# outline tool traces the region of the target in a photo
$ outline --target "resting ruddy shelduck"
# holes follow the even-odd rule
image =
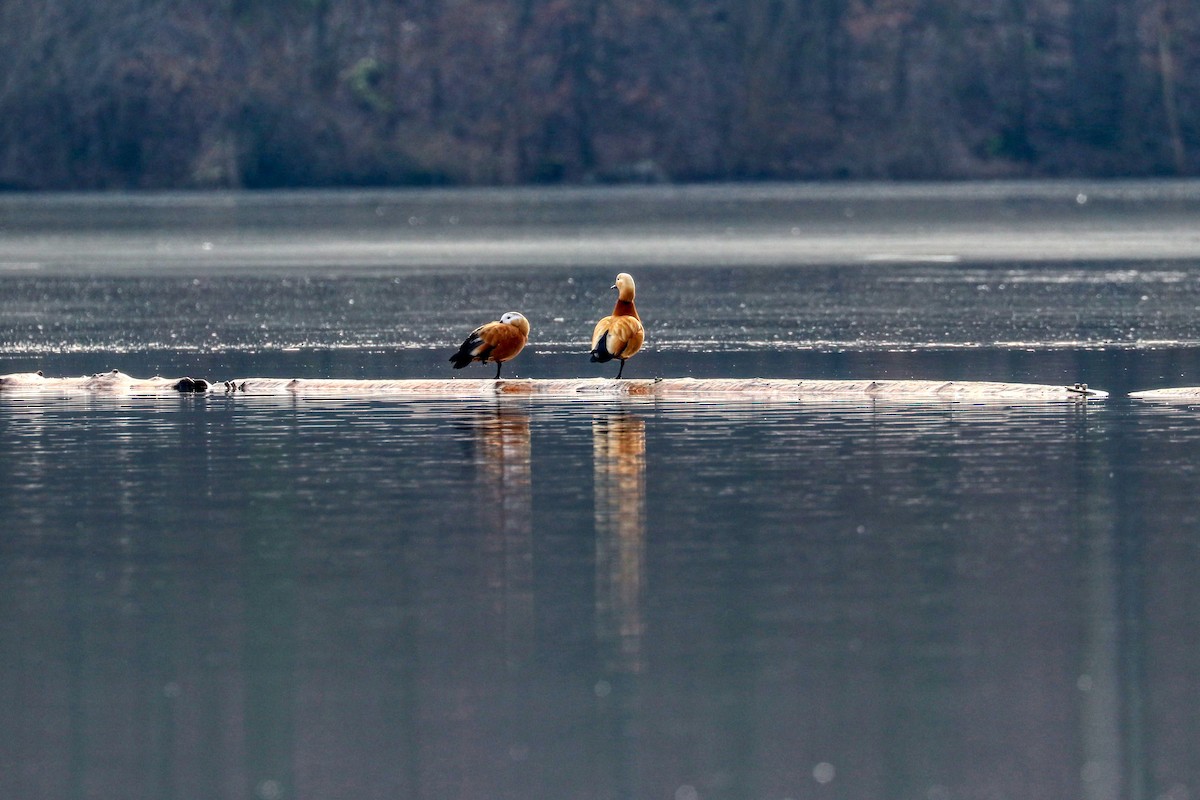
[[[621,378],[625,361],[639,351],[644,341],[644,329],[635,307],[635,284],[632,276],[626,273],[619,273],[612,288],[618,290],[618,297],[612,314],[600,320],[594,328],[592,339],[591,361],[603,363],[615,358],[620,360],[621,364],[616,377]]]
[[[477,328],[469,334],[459,349],[450,359],[455,369],[461,369],[475,360],[485,364],[489,361],[497,363],[496,379],[499,379],[502,364],[516,357],[525,346],[530,330],[529,321],[519,312],[507,312],[497,321],[490,322]]]

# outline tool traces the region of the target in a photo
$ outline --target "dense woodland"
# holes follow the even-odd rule
[[[78,0],[0,0],[0,186],[8,188],[246,187],[750,179],[960,178],[1037,175],[1171,175],[1200,173],[1200,5],[1183,0]]]

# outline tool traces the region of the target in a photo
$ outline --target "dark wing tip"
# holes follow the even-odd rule
[[[606,331],[599,339],[591,352],[591,356],[590,361],[594,363],[604,363],[612,360],[613,356],[607,349],[607,340],[608,334]]]

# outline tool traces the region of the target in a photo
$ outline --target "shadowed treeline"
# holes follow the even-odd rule
[[[229,0],[189,3],[172,0],[108,0],[98,3],[39,2],[0,4],[0,186],[19,188],[255,187],[437,183],[481,184],[571,181],[989,177],[1003,175],[1195,175],[1200,121],[1200,9],[1181,0],[986,0],[968,3],[939,0],[709,0],[692,4],[656,0],[346,0]]]

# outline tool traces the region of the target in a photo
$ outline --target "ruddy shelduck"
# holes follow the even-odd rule
[[[616,377],[621,378],[625,361],[639,351],[644,341],[644,329],[634,304],[636,288],[633,277],[626,273],[619,273],[612,288],[618,290],[618,297],[612,314],[600,320],[595,326],[592,337],[591,361],[603,363],[615,358],[620,360],[621,364]]]
[[[457,352],[449,358],[455,369],[460,369],[475,361],[485,364],[491,361],[497,363],[496,380],[500,377],[502,364],[516,357],[526,345],[530,329],[529,321],[519,312],[507,312],[497,321],[490,322],[477,328],[468,335]]]

